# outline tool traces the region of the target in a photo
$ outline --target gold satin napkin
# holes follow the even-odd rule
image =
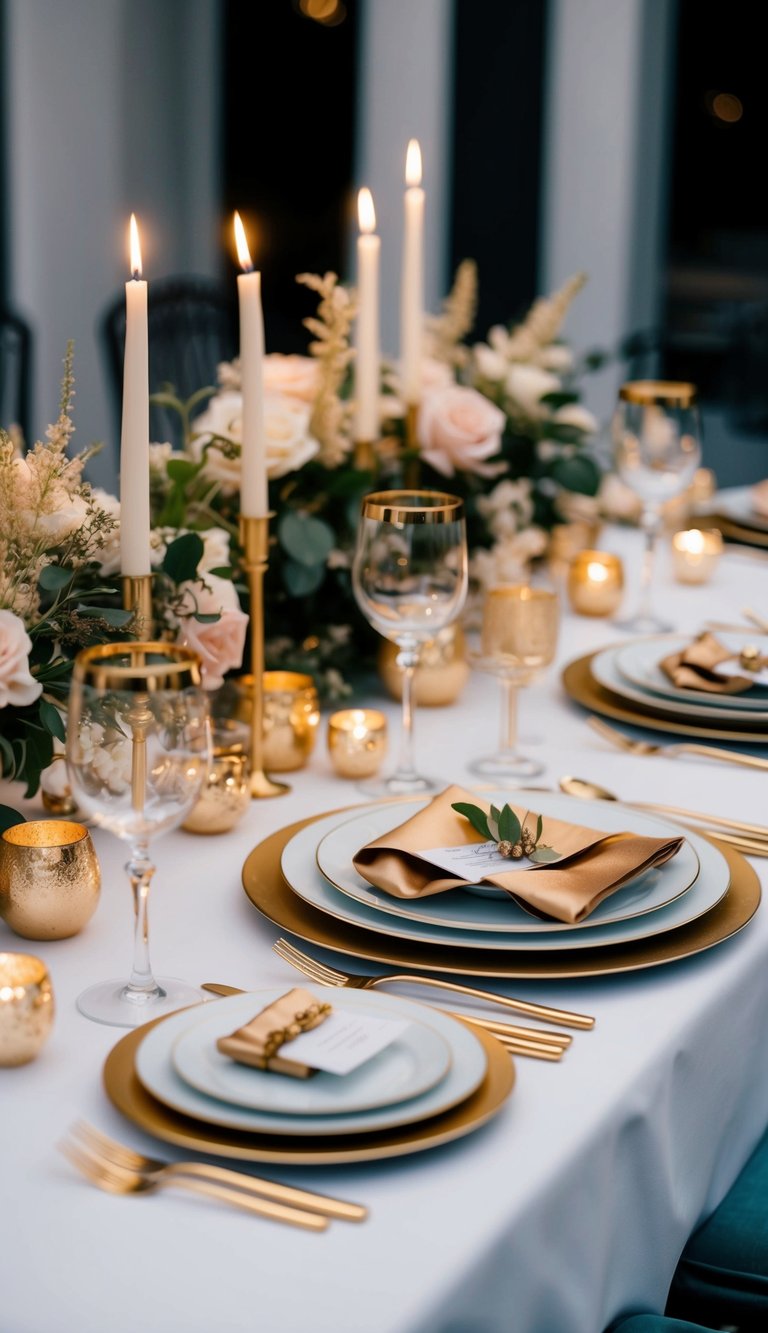
[[[681,652],[672,654],[662,659],[659,665],[670,680],[679,688],[690,688],[715,694],[734,695],[743,693],[754,687],[756,681],[748,676],[725,676],[718,673],[716,668],[724,662],[734,660],[738,655],[722,644],[712,633],[703,632]]]
[[[651,867],[662,864],[678,852],[685,838],[658,839],[627,833],[612,834],[544,817],[541,842],[562,853],[558,862],[486,876],[483,881],[505,889],[521,906],[535,914],[567,922],[578,922],[586,918],[605,897]],[[451,877],[422,857],[423,850],[467,845],[483,841],[467,820],[451,808],[454,802],[469,801],[488,811],[489,807],[483,799],[452,785],[413,817],[361,849],[352,860],[357,871],[366,880],[394,897],[414,899],[466,886],[467,880]],[[521,807],[511,807],[522,822],[529,812]]]
[[[232,1033],[217,1040],[217,1049],[239,1063],[300,1078],[309,1077],[317,1071],[308,1066],[278,1053],[295,1037],[318,1026],[331,1012],[331,1005],[319,1002],[310,992],[301,988],[294,988],[259,1012],[252,1020]]]

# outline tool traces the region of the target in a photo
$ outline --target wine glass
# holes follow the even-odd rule
[[[528,684],[545,667],[553,661],[557,644],[559,624],[559,600],[556,591],[522,584],[494,586],[486,592],[483,608],[480,651],[472,656],[473,666],[500,678],[502,688],[502,717],[499,749],[494,755],[469,763],[470,770],[478,776],[493,779],[527,779],[542,772],[544,766],[535,760],[520,754],[517,748],[517,707],[518,689]]]
[[[435,790],[441,785],[416,773],[413,756],[413,674],[418,663],[420,646],[457,618],[465,599],[467,588],[467,550],[463,502],[455,496],[438,491],[402,490],[373,493],[364,498],[352,571],[354,595],[366,618],[380,634],[398,644],[397,664],[403,672],[401,746],[397,766],[392,776],[363,783],[364,790],[377,795],[422,793]]]
[[[619,392],[619,400],[613,423],[614,458],[619,476],[639,497],[643,506],[641,523],[646,536],[639,605],[635,615],[618,623],[621,628],[642,633],[656,633],[674,628],[654,613],[651,594],[657,537],[661,524],[663,504],[685,490],[692,480],[701,458],[701,431],[694,384],[657,381],[634,381],[623,384]]]
[[[175,979],[154,978],[149,960],[147,898],[155,867],[148,854],[149,840],[179,825],[195,803],[209,771],[210,733],[207,695],[202,688],[199,657],[187,647],[153,642],[98,645],[80,652],[75,660],[68,707],[67,766],[71,788],[79,808],[96,823],[130,844],[130,855],[126,867],[133,892],[135,916],[133,968],[128,982],[113,980],[91,986],[77,998],[78,1010],[95,1021],[129,1028],[203,998],[197,988]]]

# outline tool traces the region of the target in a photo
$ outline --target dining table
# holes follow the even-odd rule
[[[34,1063],[0,1072],[0,1332],[10,1333],[339,1333],[600,1333],[622,1312],[661,1311],[685,1240],[726,1194],[768,1125],[768,913],[764,905],[738,935],[694,956],[622,974],[568,979],[482,981],[489,989],[596,1017],[557,1063],[515,1055],[516,1086],[497,1116],[457,1142],[391,1160],[324,1166],[244,1167],[278,1180],[364,1203],[371,1212],[363,1224],[334,1223],[322,1234],[300,1231],[178,1192],[120,1197],[93,1188],[56,1149],[72,1123],[81,1119],[146,1154],[177,1161],[185,1152],[157,1141],[117,1112],[102,1086],[103,1063],[123,1031],[90,1021],[76,1010],[76,996],[90,983],[129,973],[132,905],[119,841],[95,827],[91,832],[102,867],[102,901],[85,930],[69,940],[23,941],[0,922],[0,949],[30,951],[46,961],[57,1006],[51,1037]],[[289,823],[367,800],[354,782],[335,775],[326,750],[324,716],[315,749],[304,769],[285,775],[291,790],[279,798],[254,800],[233,831],[208,838],[176,830],[158,840],[150,906],[152,956],[158,973],[256,991],[298,984],[298,975],[272,951],[280,930],[257,912],[243,890],[240,872],[257,843]],[[545,767],[535,784],[555,791],[564,774],[600,783],[628,803],[652,801],[764,824],[768,774],[708,758],[624,753],[589,727],[587,712],[564,691],[560,672],[569,661],[623,638],[610,619],[572,614],[564,598],[557,662],[520,694],[520,741]],[[456,703],[416,710],[417,763],[442,781],[473,786],[470,762],[495,748],[501,703],[498,682],[474,672]],[[710,583],[691,587],[674,582],[668,543],[662,543],[656,583],[658,607],[679,632],[695,634],[707,621],[738,623],[745,605],[768,613],[768,554],[728,546]],[[639,586],[643,539],[636,528],[606,526],[600,545],[623,559],[629,607]],[[499,1012],[480,1002],[399,982],[391,993],[488,1016]],[[357,699],[387,712],[393,754],[399,713],[373,676],[357,687]],[[40,805],[5,783],[0,799],[39,819]],[[745,754],[768,753],[758,745],[728,745]],[[751,861],[764,884],[768,859]],[[352,961],[356,972],[376,972],[376,964]],[[663,746],[675,735],[647,732]]]

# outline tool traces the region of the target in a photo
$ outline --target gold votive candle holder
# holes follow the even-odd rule
[[[624,586],[623,566],[619,557],[612,553],[596,550],[584,550],[574,557],[569,570],[567,587],[570,604],[573,610],[581,615],[597,617],[609,616],[617,611],[622,599]]]
[[[234,828],[249,807],[251,799],[249,776],[248,755],[244,749],[220,752],[214,751],[205,784],[197,801],[182,825],[185,831],[197,834],[210,835],[222,834]]]
[[[380,767],[387,750],[387,721],[383,713],[373,709],[349,709],[336,712],[329,719],[327,736],[328,748],[332,764],[337,774],[345,778],[362,778],[374,775]]]
[[[315,745],[320,715],[318,695],[314,680],[310,675],[288,671],[268,671],[263,673],[263,766],[268,772],[285,772],[299,769],[305,766]],[[253,685],[253,675],[244,675],[237,679],[239,698],[236,707],[236,719],[242,722],[250,722],[250,703]]]
[[[689,529],[674,534],[672,538],[672,559],[674,576],[677,581],[684,584],[702,584],[708,582],[714,573],[722,553],[723,541],[721,533],[716,529],[705,530]]]
[[[50,1033],[54,1013],[53,994],[49,975],[43,962],[34,956],[20,953],[0,952],[0,1067],[13,1067],[28,1063],[36,1057]]]
[[[548,569],[552,578],[562,585],[566,580],[572,559],[584,549],[594,549],[599,538],[602,523],[599,519],[593,520],[577,520],[555,524],[550,531],[546,555]]]
[[[66,820],[39,820],[19,823],[5,830],[0,838],[0,915],[16,934],[33,940],[51,940],[68,938],[78,933],[89,921],[98,904],[101,884],[100,866],[88,831],[82,824]]]

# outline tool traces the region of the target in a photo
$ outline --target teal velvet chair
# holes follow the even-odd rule
[[[683,1252],[671,1288],[667,1312],[675,1317],[701,1321],[709,1328],[734,1327],[741,1333],[765,1333],[768,1328],[768,1137],[766,1133],[729,1192],[712,1215],[690,1238]]]

